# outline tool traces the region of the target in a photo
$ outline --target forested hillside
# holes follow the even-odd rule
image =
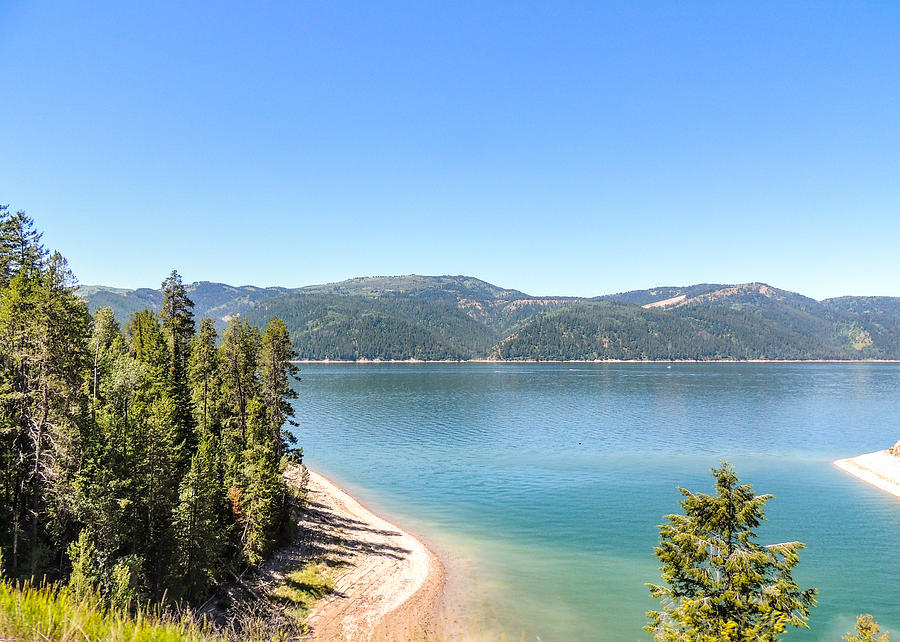
[[[73,596],[94,595],[107,606],[141,605],[163,598],[198,605],[235,570],[258,562],[290,534],[290,514],[297,502],[281,474],[287,462],[300,456],[284,426],[291,422],[295,354],[283,321],[269,319],[263,331],[235,318],[220,337],[208,317],[195,324],[194,303],[174,271],[157,291],[122,294],[128,302],[158,300],[158,312],[143,308],[119,322],[109,307],[100,307],[91,318],[84,300],[75,295],[74,279],[60,253],[48,253],[27,215],[0,210],[0,467],[0,573],[6,581],[41,577],[67,584]]]
[[[275,287],[263,288],[252,286],[232,286],[224,284],[201,281],[185,285],[186,294],[193,300],[195,315],[199,318],[210,317],[213,321],[217,329],[221,331],[227,326],[232,317],[245,312],[266,299],[288,292],[288,289]],[[163,300],[163,291],[146,288],[132,290],[102,286],[81,285],[76,288],[77,294],[86,300],[92,314],[102,307],[111,308],[117,321],[124,323],[136,312],[146,309],[156,312],[160,310]]]
[[[900,297],[843,297],[819,301],[761,283],[731,285],[701,284],[682,287],[661,287],[584,299],[569,297],[534,297],[515,290],[500,288],[470,276],[369,277],[296,289],[240,287],[200,282],[187,287],[189,293],[203,292],[204,309],[224,325],[235,315],[241,315],[254,325],[263,326],[272,316],[284,319],[300,358],[347,360],[370,359],[398,360],[532,359],[893,359],[900,358]],[[125,316],[141,301],[152,299],[152,290],[121,291],[94,287],[81,290],[93,308],[106,303]]]

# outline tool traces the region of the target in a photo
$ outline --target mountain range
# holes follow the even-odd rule
[[[820,301],[762,283],[712,284],[653,288],[587,298],[556,296],[532,296],[516,290],[502,288],[472,277],[405,275],[355,278],[340,282],[296,288],[237,286],[201,281],[185,286],[195,305],[195,317],[212,317],[221,331],[237,315],[260,327],[275,315],[285,321],[301,359],[330,360],[447,360],[492,359],[516,360],[679,359],[717,360],[776,359],[900,359],[900,297],[843,296]],[[147,308],[158,311],[163,298],[160,290],[81,286],[77,289],[92,311],[108,305],[123,325],[134,312]]]

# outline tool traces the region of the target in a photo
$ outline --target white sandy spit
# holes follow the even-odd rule
[[[891,455],[887,450],[883,450],[850,458],[835,461],[834,465],[859,479],[900,498],[900,457]]]

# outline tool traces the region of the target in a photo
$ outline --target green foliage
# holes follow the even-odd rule
[[[205,317],[201,322],[199,330],[191,345],[190,358],[188,367],[190,384],[193,393],[192,400],[195,411],[195,423],[199,428],[201,436],[211,432],[220,435],[221,427],[220,422],[221,380],[217,347],[217,335],[215,327],[211,319]]]
[[[49,254],[39,243],[40,235],[33,230],[31,220],[22,213],[7,218],[5,211],[0,216],[0,228],[5,254],[0,253],[4,286],[0,291],[0,461],[6,474],[0,480],[0,545],[9,550],[9,574],[53,572],[55,557],[63,554],[58,540],[66,538],[70,519],[72,471],[80,456],[80,422],[86,409],[83,386],[87,357],[88,318],[83,302],[72,294],[73,278],[60,254]]]
[[[438,360],[469,358],[487,349],[496,339],[495,333],[460,309],[455,301],[418,299],[404,296],[365,297],[305,293],[273,298],[247,314],[249,320],[263,325],[270,316],[282,317],[291,329],[291,337],[301,358],[310,359],[324,358],[348,360],[367,358],[379,358],[389,360],[419,359]]]
[[[96,549],[91,541],[86,528],[79,535],[77,539],[68,546],[67,553],[72,568],[69,578],[68,586],[75,598],[82,598],[94,594],[100,585],[100,575]]]
[[[130,354],[137,361],[146,365],[153,370],[154,378],[161,382],[167,382],[169,357],[168,347],[157,317],[150,310],[143,310],[131,316],[126,328],[126,332]]]
[[[737,285],[703,284],[628,292],[589,300],[566,297],[533,297],[514,290],[503,289],[469,277],[408,275],[400,277],[371,277],[297,289],[236,287],[202,282],[184,287],[204,313],[216,318],[217,327],[224,327],[222,319],[238,315],[261,328],[273,317],[282,318],[301,359],[451,360],[477,358],[557,360],[630,359],[837,359],[900,358],[900,297],[843,297],[820,302],[759,283]],[[120,320],[137,298],[155,292],[161,306],[162,294],[157,291],[116,291],[94,287],[82,290],[93,308],[118,300]],[[642,308],[669,299],[679,300],[665,308]]]
[[[144,567],[143,559],[136,555],[125,555],[116,560],[111,570],[109,581],[108,600],[111,607],[119,609],[129,609],[134,605],[143,604],[146,598]]]
[[[763,546],[757,545],[755,530],[764,519],[764,507],[771,495],[755,495],[748,484],[740,485],[732,467],[724,462],[721,468],[713,469],[717,495],[696,494],[681,488],[685,499],[680,502],[685,514],[667,515],[668,522],[660,526],[660,542],[655,552],[662,565],[661,570],[666,585],[649,585],[652,596],[662,601],[663,610],[648,612],[649,623],[645,628],[659,640],[669,641],[694,640],[728,640],[738,642],[780,639],[789,626],[806,626],[810,609],[815,603],[816,589],[801,590],[792,577],[792,571],[799,560],[799,550],[805,546],[797,541]]]
[[[29,218],[0,209],[0,467],[0,548],[4,553],[3,576],[13,580],[43,575],[69,585],[61,594],[65,600],[94,600],[96,606],[133,610],[166,594],[180,603],[203,602],[236,562],[257,563],[281,541],[292,506],[283,475],[283,457],[288,451],[284,424],[293,416],[291,378],[297,370],[289,363],[295,354],[283,322],[272,321],[264,335],[242,320],[232,323],[219,346],[213,321],[203,320],[195,337],[191,300],[176,271],[164,282],[158,315],[148,309],[134,312],[122,333],[111,308],[99,308],[92,320],[73,290],[74,280],[60,255],[44,250]]]
[[[880,627],[874,620],[873,616],[869,614],[862,614],[858,616],[855,633],[849,633],[841,637],[844,642],[889,642],[890,637],[888,632],[880,633]]]
[[[253,413],[254,407],[253,401],[260,396],[259,382],[256,375],[260,338],[258,329],[243,320],[235,319],[229,325],[224,335],[218,358],[222,380],[223,399],[227,409],[228,418],[225,423],[231,437],[242,446],[246,444],[248,439],[248,430],[255,418]]]
[[[168,344],[168,380],[169,393],[174,403],[174,420],[179,441],[192,449],[196,443],[193,427],[193,415],[191,403],[191,395],[188,383],[188,365],[191,343],[194,333],[193,303],[188,296],[180,276],[173,270],[169,277],[162,283],[163,302],[160,312],[161,325]]]
[[[286,485],[278,462],[271,447],[265,444],[257,444],[245,450],[243,454],[242,466],[239,476],[242,502],[239,522],[243,527],[239,542],[241,552],[250,564],[257,564],[269,553],[276,540],[285,506],[286,494]]]
[[[300,369],[290,362],[298,357],[292,346],[285,323],[276,317],[270,321],[262,338],[259,356],[259,370],[261,382],[261,393],[265,413],[264,438],[274,445],[276,458],[280,459],[283,455],[288,454],[295,457],[298,453],[293,449],[286,453],[284,443],[296,444],[293,434],[284,429],[286,424],[297,426],[297,422],[293,420],[294,410],[291,400],[296,399],[297,395],[292,386],[292,379],[299,380],[298,373]]]
[[[37,586],[27,583],[17,586],[0,581],[0,637],[19,640],[42,640],[56,642],[76,640],[90,640],[94,642],[119,642],[126,639],[135,642],[201,642],[223,639],[188,618],[165,617],[141,609],[132,614],[122,609],[108,608],[93,594],[79,595],[68,589],[50,585]]]
[[[221,579],[224,563],[227,540],[224,516],[225,496],[220,463],[218,459],[218,443],[214,436],[208,433],[203,436],[198,449],[191,461],[190,469],[181,482],[178,504],[173,512],[173,527],[175,531],[177,550],[175,562],[177,576],[183,579],[178,586],[179,591],[188,599],[200,599],[207,595],[209,589]]]

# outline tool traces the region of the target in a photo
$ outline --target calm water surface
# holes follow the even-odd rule
[[[455,582],[450,591],[461,629],[491,640],[504,631],[511,639],[570,640],[646,640],[644,611],[655,607],[643,583],[661,581],[653,551],[662,517],[678,510],[678,486],[712,493],[710,468],[726,457],[758,493],[773,493],[760,541],[800,540],[808,544],[795,574],[802,586],[818,586],[820,594],[809,631],[790,634],[790,640],[839,639],[865,611],[900,636],[900,501],[833,468],[831,460],[885,448],[900,437],[900,364],[710,364],[304,364],[296,407],[301,426],[297,432],[311,466],[345,485],[365,502],[422,535],[447,557]]]

